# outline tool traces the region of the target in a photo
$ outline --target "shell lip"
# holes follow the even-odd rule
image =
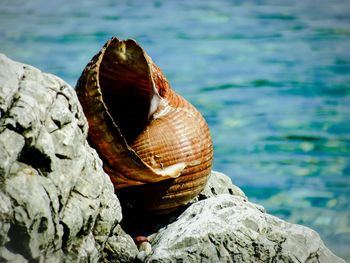
[[[113,124],[113,126],[117,131],[118,136],[122,139],[126,146],[127,146],[128,150],[133,152],[137,155],[135,151],[131,148],[127,139],[125,136],[126,133],[122,131],[120,127],[117,123],[114,116],[109,109],[109,105],[107,105],[106,101],[106,97],[104,93],[104,85],[101,84],[100,80],[101,70],[101,66],[105,57],[106,53],[111,46],[115,46],[120,47],[125,54],[126,48],[131,45],[135,47],[142,52],[143,57],[146,58],[147,54],[145,52],[137,42],[133,39],[122,40],[115,36],[113,36],[105,45],[100,54],[99,57],[98,63],[96,63],[96,72],[97,74],[96,79],[97,85],[101,90],[102,99],[101,101],[104,107],[105,112]],[[152,80],[151,73],[149,73],[147,77],[151,83]],[[150,72],[151,68],[147,63]]]
[[[117,58],[125,59],[129,59],[123,55],[128,53],[128,48],[136,49],[136,52],[140,52],[139,54],[142,58],[144,63],[145,63],[147,75],[145,77],[148,81],[150,92],[150,101],[147,116],[147,122],[151,121],[153,116],[157,110],[160,103],[165,101],[158,92],[157,87],[152,76],[153,72],[153,63],[151,59],[141,47],[134,39],[121,40],[116,37],[112,37],[105,45],[99,56],[98,61],[96,64],[96,84],[101,90],[102,99],[101,101],[105,111],[105,113],[110,121],[115,132],[114,133],[119,139],[131,158],[137,163],[147,168],[153,179],[146,178],[137,182],[134,181],[133,184],[142,184],[151,182],[155,182],[179,177],[186,166],[186,164],[182,162],[162,168],[154,168],[144,161],[130,145],[122,130],[115,119],[106,102],[106,98],[103,93],[104,91],[104,87],[101,83],[101,70],[103,66],[102,63],[110,48],[116,47],[121,49],[121,55]],[[109,164],[109,168],[113,168],[113,164]],[[153,177],[158,177],[157,179]]]

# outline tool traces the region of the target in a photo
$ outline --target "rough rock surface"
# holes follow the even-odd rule
[[[242,191],[231,183],[228,177],[220,173],[213,172],[206,188],[202,194],[201,200],[189,206],[185,212],[181,214],[177,220],[162,229],[157,233],[151,236],[151,241],[154,253],[143,259],[147,262],[299,262],[346,262],[336,256],[325,246],[316,232],[304,226],[288,223],[274,216],[267,214],[261,206],[249,202]]]
[[[86,142],[87,130],[87,123],[73,88],[60,79],[52,75],[43,73],[34,67],[15,62],[0,54],[0,257],[0,262],[98,262],[127,262],[136,257],[137,249],[130,236],[126,235],[120,227],[119,223],[122,217],[120,205],[108,176],[103,171],[101,162],[96,153]]]
[[[204,189],[197,198],[196,198],[192,201],[194,202],[216,196],[220,194],[228,194],[238,196],[240,196],[246,199],[248,199],[247,198],[244,192],[238,187],[234,185],[229,177],[222,173],[216,171],[212,171],[207,183]]]

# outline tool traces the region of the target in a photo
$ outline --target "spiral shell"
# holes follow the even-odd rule
[[[76,90],[89,124],[89,141],[98,152],[104,164],[104,170],[110,177],[115,187],[117,195],[131,202],[133,206],[159,213],[165,213],[173,210],[186,203],[199,194],[206,184],[212,165],[213,151],[212,142],[208,126],[199,112],[188,102],[182,97],[174,92],[161,71],[152,61],[142,48],[133,40],[122,41],[114,37],[104,45],[99,53],[95,55],[86,67],[77,83]]]

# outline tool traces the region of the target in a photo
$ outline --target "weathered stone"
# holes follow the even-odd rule
[[[119,225],[114,229],[113,236],[109,237],[106,243],[102,252],[102,258],[100,262],[106,263],[112,262],[110,263],[129,262],[133,262],[138,252],[138,250],[131,237],[125,234],[121,227]]]
[[[230,178],[226,175],[220,172],[214,171],[212,171],[206,186],[205,187],[198,197],[194,198],[191,203],[193,203],[212,197],[222,194],[228,194],[242,197],[246,200],[248,200],[248,198],[245,194],[240,188],[233,184]],[[262,206],[258,204],[254,204],[257,208],[263,212],[265,212],[265,208]]]
[[[234,185],[229,177],[222,173],[216,171],[212,171],[207,183],[205,187],[198,197],[193,200],[193,202],[196,202],[200,200],[205,199],[226,193],[231,195],[240,196],[246,199],[248,199],[247,198],[243,191],[238,187]]]
[[[87,123],[73,88],[60,79],[52,75],[43,73],[33,67],[12,61],[0,54],[0,209],[0,262],[91,262],[106,261],[105,257],[111,257],[104,252],[108,249],[117,253],[113,255],[116,262],[121,262],[135,258],[138,251],[130,236],[126,235],[118,224],[122,218],[120,205],[108,176],[104,173],[101,162],[96,153],[87,143]]]
[[[265,213],[241,196],[225,194],[220,194],[193,204],[174,222],[165,227],[152,237],[153,254],[146,258],[145,262],[299,262],[345,262],[327,249],[316,232],[304,226],[289,223]]]

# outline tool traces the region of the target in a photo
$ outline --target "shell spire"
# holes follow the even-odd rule
[[[140,46],[133,40],[127,40],[123,41],[113,36],[104,46],[98,54],[94,56],[86,67],[77,83],[76,90],[89,124],[89,141],[98,152],[104,163],[104,169],[111,179],[118,193],[134,194],[136,202],[146,208],[165,211],[185,204],[198,194],[204,187],[211,169],[213,153],[211,137],[208,126],[199,112],[188,102],[173,91],[162,72]]]

